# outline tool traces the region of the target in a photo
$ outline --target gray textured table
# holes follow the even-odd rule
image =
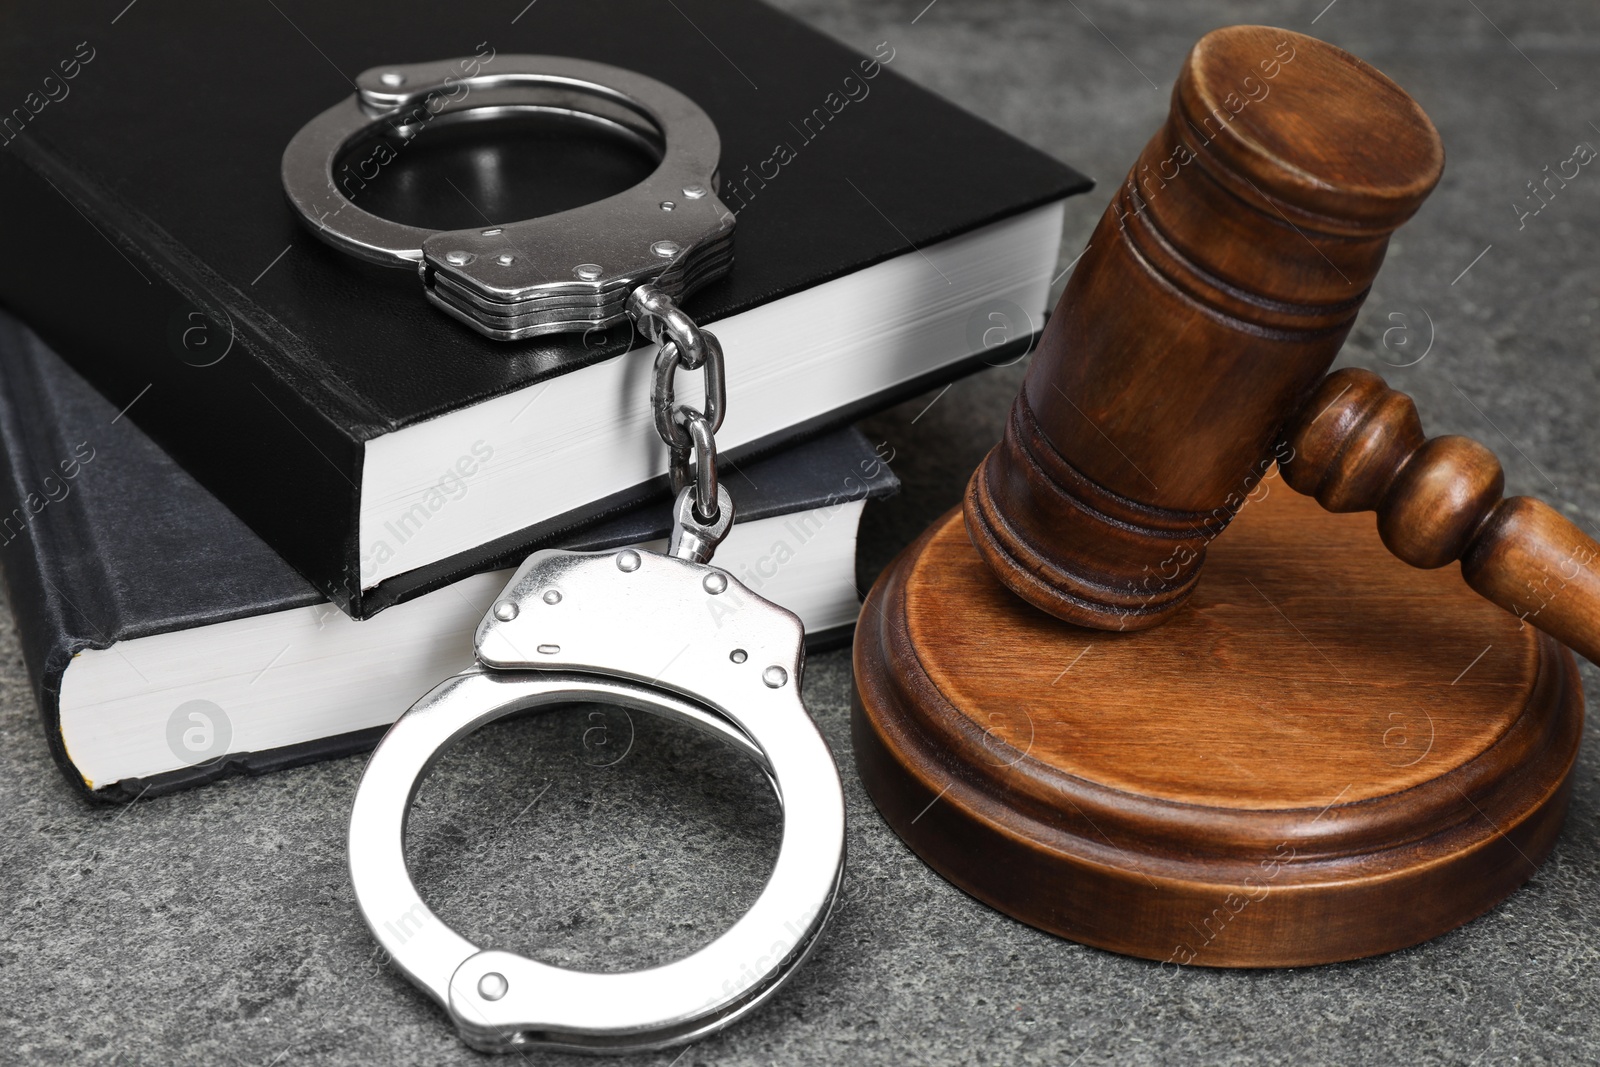
[[[1512,491],[1538,494],[1586,524],[1600,520],[1600,352],[1595,322],[1600,303],[1600,175],[1589,168],[1518,226],[1529,183],[1600,136],[1600,10],[1576,0],[1515,5],[1509,0],[1196,4],[949,0],[786,2],[798,14],[864,50],[885,39],[897,48],[895,68],[1097,177],[1101,190],[1071,204],[1061,264],[1075,257],[1116,182],[1163,115],[1172,80],[1187,49],[1204,30],[1232,22],[1267,22],[1321,35],[1373,62],[1412,92],[1437,121],[1450,157],[1443,185],[1396,242],[1346,354],[1416,396],[1431,431],[1472,433],[1500,453]],[[814,658],[804,693],[844,769],[851,821],[847,899],[819,951],[797,979],[751,1021],[687,1050],[634,1058],[641,1064],[1326,1062],[1567,1063],[1600,1059],[1599,760],[1586,744],[1564,838],[1539,875],[1497,910],[1436,942],[1378,959],[1306,971],[1176,973],[1057,940],[980,906],[927,871],[881,823],[853,775],[847,725],[851,677],[844,651]],[[430,1004],[382,965],[352,903],[344,867],[344,824],[362,760],[351,759],[112,809],[91,809],[62,784],[41,739],[9,619],[0,638],[0,1061],[119,1064],[477,1063]],[[618,970],[667,960],[707,941],[754,898],[775,851],[777,809],[758,774],[685,730],[638,720],[627,760],[602,768],[584,743],[585,711],[491,728],[446,761],[422,792],[411,855],[418,882],[441,915],[464,933],[569,965]],[[894,446],[906,493],[868,512],[860,561],[862,582],[958,495],[968,472],[995,438],[1021,375],[1019,367],[990,372],[871,420],[867,431]]]

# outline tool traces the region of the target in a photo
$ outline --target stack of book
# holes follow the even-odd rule
[[[24,101],[23,119],[0,121],[0,195],[10,207],[0,272],[0,562],[51,748],[72,782],[109,801],[360,750],[440,678],[471,665],[471,632],[513,565],[537,547],[603,548],[660,542],[667,534],[666,453],[654,436],[648,396],[653,347],[626,329],[509,343],[488,340],[425,304],[413,276],[360,263],[316,241],[282,197],[277,156],[302,122],[351,92],[346,76],[384,62],[513,51],[576,55],[644,72],[684,92],[708,111],[722,136],[721,197],[738,216],[733,270],[685,302],[727,351],[728,418],[718,437],[739,519],[715,562],[803,619],[813,642],[839,639],[855,621],[854,534],[864,504],[896,487],[881,452],[848,425],[859,416],[1027,350],[1043,321],[1066,197],[1089,187],[1086,178],[901,78],[895,41],[859,54],[752,0],[533,5],[511,25],[429,5],[288,3],[220,9],[195,1],[124,13],[108,37],[101,5],[75,0],[15,14],[0,47],[0,92]],[[495,198],[528,171],[529,158],[426,130],[375,185],[369,203],[451,224],[436,191],[407,202],[447,173],[466,204],[526,218],[540,206]],[[607,178],[591,144],[550,146],[590,183]],[[59,51],[43,89],[28,73]]]

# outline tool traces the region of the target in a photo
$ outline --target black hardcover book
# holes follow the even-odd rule
[[[507,569],[468,576],[368,621],[353,621],[333,606],[25,327],[0,312],[0,563],[49,744],[69,780],[98,799],[128,800],[239,773],[256,773],[369,748],[394,718],[439,680],[472,664],[472,631],[510,575]],[[898,482],[859,432],[850,428],[724,471],[739,519],[716,555],[718,564],[801,617],[813,648],[846,639],[860,604],[854,582],[855,533],[864,500],[893,493]],[[670,507],[657,501],[612,517],[561,544],[593,550],[658,542],[668,533]]]
[[[600,335],[492,342],[425,303],[416,273],[368,265],[319,242],[284,199],[281,153],[302,124],[353,93],[353,77],[378,65],[462,57],[491,72],[497,55],[570,55],[632,69],[668,83],[703,107],[721,133],[721,199],[737,214],[732,271],[688,298],[685,309],[718,332],[728,353],[730,414],[718,442],[731,457],[754,456],[1024,349],[1042,317],[1059,238],[1061,199],[1090,186],[1083,176],[900,77],[892,39],[863,56],[754,0],[545,0],[517,10],[402,0],[219,5],[192,0],[132,4],[64,0],[46,5],[7,5],[0,15],[0,196],[6,208],[0,299],[332,601],[360,618],[663,489],[666,454],[649,427],[649,355],[622,326]],[[346,191],[376,213],[445,229],[529,217],[591,198],[560,184],[563,173],[597,196],[627,187],[653,166],[597,147],[591,135],[545,129],[538,140],[473,141],[472,124],[425,132],[376,164],[364,156],[342,163]]]

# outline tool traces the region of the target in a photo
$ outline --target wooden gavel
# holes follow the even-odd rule
[[[1479,593],[1600,664],[1600,545],[1547,505],[1529,497],[1502,498],[1504,473],[1488,448],[1463,436],[1425,439],[1414,405],[1371,372],[1349,369],[1323,377],[1356,319],[1394,231],[1416,211],[1440,178],[1444,157],[1438,133],[1420,107],[1395,83],[1353,56],[1313,38],[1269,27],[1243,26],[1214,31],[1197,43],[1180,74],[1168,119],[1147,145],[1097,226],[1041,340],[1001,442],[974,473],[964,502],[968,535],[1006,587],[1063,621],[1103,629],[1141,629],[1162,623],[1181,607],[1195,586],[1207,549],[1277,463],[1287,484],[1333,511],[1376,510],[1383,543],[1408,564],[1431,569],[1460,559],[1465,580]]]

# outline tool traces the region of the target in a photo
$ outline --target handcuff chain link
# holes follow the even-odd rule
[[[726,408],[725,365],[721,344],[713,333],[698,326],[668,295],[651,285],[641,285],[629,296],[627,311],[642,333],[660,346],[655,360],[651,403],[656,431],[669,450],[671,483],[675,494],[692,484],[694,488],[694,518],[703,523],[716,523],[720,517],[715,433],[722,425]],[[676,401],[675,378],[679,369],[703,371],[705,390],[704,410]]]

